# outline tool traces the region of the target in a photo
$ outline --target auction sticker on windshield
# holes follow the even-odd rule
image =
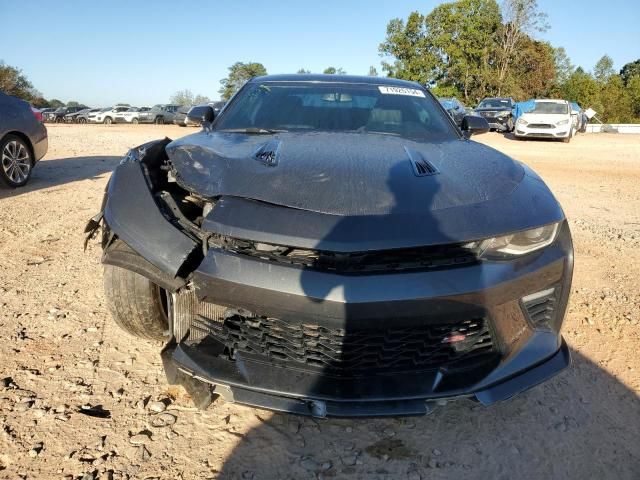
[[[424,92],[418,89],[390,86],[378,86],[379,91],[383,94],[396,95],[404,95],[418,97],[425,97]]]

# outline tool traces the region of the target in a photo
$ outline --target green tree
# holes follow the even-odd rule
[[[632,109],[635,123],[636,122],[640,121],[640,74],[628,78],[626,86],[627,91],[631,101]]]
[[[200,105],[204,104],[211,103],[211,99],[207,96],[199,94],[197,94],[193,99],[193,105]]]
[[[309,74],[311,73],[310,70],[307,70],[303,68],[301,68],[295,73],[300,74]]]
[[[492,88],[497,40],[496,35],[501,24],[501,20],[499,8],[495,0],[462,0],[441,4],[426,16],[412,11],[406,22],[397,18],[388,22],[386,40],[378,46],[380,54],[393,60],[382,62],[383,69],[390,76],[416,81],[425,84],[443,86],[452,86],[462,92],[466,101],[482,97]]]
[[[636,61],[625,64],[620,71],[620,75],[625,85],[627,85],[632,77],[636,76],[640,76],[640,59],[636,60]]]
[[[606,54],[599,59],[594,68],[594,76],[597,81],[603,84],[607,83],[610,77],[612,77],[615,73],[613,66],[613,60]]]
[[[267,75],[267,70],[261,63],[253,62],[246,63],[240,62],[236,62],[230,67],[228,76],[220,81],[221,87],[219,90],[222,100],[229,100],[248,80],[257,76]]]
[[[368,76],[372,76],[376,77],[378,76],[378,72],[375,66],[370,66],[368,74]]]
[[[432,84],[435,80],[435,72],[437,61],[436,54],[429,48],[427,40],[427,32],[425,26],[425,17],[419,13],[414,11],[409,16],[406,22],[398,18],[393,19],[388,23],[386,39],[379,46],[380,55],[389,59],[382,62],[383,71],[387,72],[388,76],[414,81],[424,84]]]
[[[571,61],[563,47],[559,47],[552,50],[554,54],[555,72],[555,79],[557,84],[560,85],[564,84],[569,78],[575,69],[571,62]]]
[[[194,105],[194,96],[190,89],[183,89],[185,90],[180,90],[174,93],[170,98],[170,103],[180,105]]]
[[[77,107],[82,106],[79,102],[75,101],[70,101],[65,105],[68,107]]]
[[[600,93],[601,89],[598,83],[589,73],[585,72],[582,68],[578,67],[570,76],[568,80],[562,86],[560,96],[570,101],[575,101],[584,108],[591,108],[600,113],[604,110],[600,100]]]
[[[600,100],[602,107],[601,117],[604,122],[611,123],[624,123],[633,121],[633,102],[629,90],[625,88],[622,78],[618,75],[613,74],[609,76],[600,93]]]
[[[65,105],[63,102],[57,99],[52,99],[48,101],[50,108],[57,108],[64,107]]]
[[[0,90],[9,95],[15,96],[23,99],[29,101],[33,98],[33,86],[31,83],[22,72],[22,71],[14,67],[7,65],[2,61],[0,61]]]
[[[323,72],[323,74],[335,74],[342,75],[346,74],[346,71],[342,68],[340,67],[336,69],[335,67],[331,66],[329,67],[327,67]]]
[[[446,97],[444,98],[455,97],[460,98],[461,95],[457,88],[451,85],[437,85],[430,88],[432,94],[437,97]]]
[[[556,74],[556,66],[553,47],[549,43],[536,41],[527,36],[521,38],[518,50],[519,61],[511,67],[510,74],[505,84],[510,95],[518,100],[546,97],[550,95]]]
[[[502,12],[503,24],[500,33],[498,63],[498,76],[497,83],[498,95],[500,95],[508,76],[511,65],[517,61],[518,46],[524,37],[533,33],[546,31],[549,27],[546,13],[542,12],[539,8],[536,0],[504,0],[502,4]]]

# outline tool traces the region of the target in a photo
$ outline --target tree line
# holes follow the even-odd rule
[[[416,81],[429,86],[438,96],[456,96],[468,104],[475,105],[483,98],[493,96],[510,96],[517,100],[552,97],[575,101],[585,108],[592,107],[603,121],[611,123],[640,121],[640,60],[627,64],[617,73],[613,68],[612,59],[606,54],[598,61],[591,73],[574,66],[563,47],[554,47],[548,42],[536,40],[534,35],[548,30],[547,15],[540,10],[536,0],[504,0],[500,6],[495,0],[460,0],[441,4],[425,15],[413,11],[407,19],[392,19],[387,26],[386,38],[378,47],[383,58],[382,67],[388,76]]]
[[[564,48],[536,39],[535,35],[549,29],[547,16],[539,7],[536,0],[505,0],[499,5],[496,0],[458,0],[440,4],[427,14],[414,11],[405,19],[396,18],[389,21],[384,41],[378,46],[382,70],[387,76],[419,82],[429,87],[438,96],[457,97],[470,106],[489,96],[510,96],[517,100],[536,98],[563,98],[596,110],[603,121],[611,123],[640,122],[640,59],[625,65],[616,73],[611,58],[605,54],[590,72],[573,65]],[[56,107],[65,105],[60,100],[43,98],[19,69],[0,62],[0,90],[27,100],[37,107]],[[258,62],[236,62],[228,68],[228,75],[220,81],[219,95],[226,101],[250,78],[268,74],[265,66]],[[179,90],[170,98],[172,104],[189,105],[210,102],[208,97],[194,94],[189,90]],[[326,74],[347,74],[343,68],[330,66],[322,71]],[[367,75],[378,76],[377,67],[371,66]],[[298,74],[312,73],[302,67]],[[79,104],[72,101],[67,106]]]

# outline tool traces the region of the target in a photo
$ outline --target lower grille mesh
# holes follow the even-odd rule
[[[348,331],[309,324],[296,324],[273,318],[257,317],[230,316],[222,322],[209,319],[201,315],[194,320],[191,330],[199,337],[210,335],[223,344],[231,356],[238,352],[299,368],[317,369],[342,375],[356,375],[370,371],[410,371],[462,366],[468,361],[484,355],[494,355],[491,335],[485,319],[467,320],[452,324],[426,325],[382,330],[362,330]]]

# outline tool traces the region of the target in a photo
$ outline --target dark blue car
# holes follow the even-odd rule
[[[487,405],[507,399],[555,375],[570,364],[569,351],[560,334],[572,280],[573,250],[568,224],[560,205],[538,175],[526,166],[489,147],[470,140],[468,136],[489,130],[485,118],[465,116],[459,130],[437,100],[420,84],[387,78],[320,75],[285,75],[254,78],[235,95],[217,117],[212,108],[197,111],[203,130],[175,141],[164,139],[132,149],[112,174],[101,212],[86,226],[89,238],[101,228],[106,296],[115,321],[130,334],[167,342],[162,354],[169,381],[183,384],[201,408],[216,398],[313,416],[363,416],[425,414],[433,405],[454,397],[472,397]]]

